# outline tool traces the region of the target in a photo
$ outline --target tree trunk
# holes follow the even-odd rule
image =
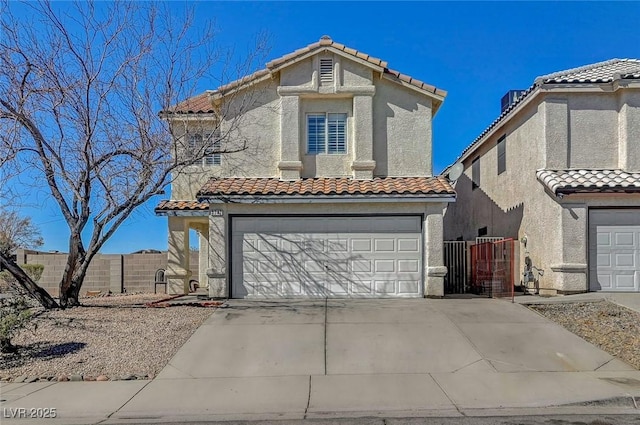
[[[15,278],[19,285],[23,288],[41,304],[44,308],[48,309],[59,308],[59,306],[49,293],[39,286],[12,260],[0,254],[0,264]]]
[[[67,289],[63,291],[61,284],[60,299],[60,306],[64,309],[81,305],[80,304],[79,299],[79,295],[81,287],[74,279]]]

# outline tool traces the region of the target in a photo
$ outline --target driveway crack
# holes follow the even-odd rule
[[[458,406],[454,401],[452,398],[441,385],[435,377],[431,374],[428,374],[438,387],[449,400],[461,416],[465,417],[467,416]]]
[[[325,298],[325,310],[324,331],[324,375],[327,375],[327,327],[328,317],[327,319],[328,313],[328,298]]]
[[[311,392],[311,376],[310,374],[309,379],[308,398],[306,407],[304,413],[304,415],[303,419],[307,419],[307,415],[310,404]]]

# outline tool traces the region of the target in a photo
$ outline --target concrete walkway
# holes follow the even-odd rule
[[[297,419],[369,416],[393,417],[575,413],[589,412],[638,414],[631,396],[640,398],[640,372],[517,303],[487,299],[417,300],[352,300],[265,302],[230,301],[229,307],[219,309],[197,330],[154,381],[5,384],[1,387],[3,422],[13,423],[9,416],[23,408],[56,408],[57,419],[46,423],[110,423],[250,419]],[[602,407],[574,405],[602,399],[614,399],[618,402]],[[15,419],[16,424],[31,423],[26,419]]]

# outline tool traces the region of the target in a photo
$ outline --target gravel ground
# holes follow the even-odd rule
[[[200,325],[215,309],[210,308],[178,306],[165,308],[149,308],[139,307],[144,303],[166,298],[166,295],[143,294],[121,296],[101,297],[81,300],[83,306],[66,310],[44,311],[32,323],[36,326],[22,331],[11,341],[20,348],[16,354],[0,353],[0,380],[13,380],[19,377],[45,377],[49,379],[57,379],[61,376],[81,375],[87,381],[103,375],[111,379],[142,379],[155,377],[175,353]]]
[[[530,305],[529,307],[564,327],[570,331],[612,355],[640,370],[640,313],[607,301],[598,301],[600,302],[546,304]]]

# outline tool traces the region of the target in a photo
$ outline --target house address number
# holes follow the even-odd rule
[[[214,216],[223,216],[223,210],[219,209],[214,209],[212,210],[211,211],[211,215]]]

